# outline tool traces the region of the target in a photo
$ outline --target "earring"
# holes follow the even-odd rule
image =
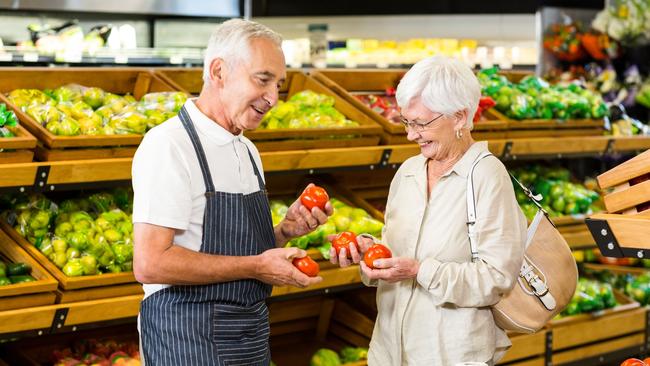
[[[456,130],[456,139],[460,140],[461,139],[463,135],[461,130]]]

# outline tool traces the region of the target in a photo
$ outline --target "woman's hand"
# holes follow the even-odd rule
[[[374,242],[372,239],[362,235],[358,235],[356,239],[359,246],[359,251],[354,244],[349,245],[349,249],[343,248],[339,251],[338,257],[334,247],[330,248],[330,262],[335,265],[338,264],[342,267],[346,267],[352,264],[360,263],[363,257],[363,255]],[[328,235],[328,241],[332,241],[336,236],[336,234],[332,235]],[[348,251],[349,251],[351,259],[347,256]]]
[[[371,280],[383,280],[392,283],[416,278],[419,270],[419,262],[416,260],[411,258],[397,257],[392,258],[376,259],[373,263],[375,269],[370,268],[362,261],[360,264],[362,272]]]

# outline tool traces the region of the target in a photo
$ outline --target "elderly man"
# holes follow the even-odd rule
[[[204,86],[198,98],[185,103],[178,116],[151,130],[145,137],[134,158],[132,172],[135,196],[133,218],[135,230],[134,272],[138,281],[144,284],[145,297],[141,305],[139,321],[143,359],[149,365],[268,365],[270,361],[268,311],[265,301],[274,285],[308,286],[322,280],[304,275],[291,264],[292,258],[305,256],[305,252],[296,248],[279,248],[291,238],[308,233],[327,220],[333,209],[328,202],[324,212],[317,208],[309,211],[297,201],[291,205],[285,219],[274,228],[271,219],[260,156],[254,145],[242,135],[242,131],[256,128],[267,111],[277,103],[279,89],[286,75],[280,36],[263,25],[243,20],[230,20],[219,26],[210,38],[204,61]]]

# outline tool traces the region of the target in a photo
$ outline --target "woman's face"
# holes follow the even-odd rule
[[[426,158],[434,160],[445,160],[450,157],[450,154],[459,141],[456,137],[456,130],[461,128],[464,124],[463,120],[457,116],[441,116],[441,113],[431,111],[421,102],[421,98],[418,97],[411,100],[407,108],[402,109],[402,117],[411,123],[424,124],[435,119],[437,119],[426,126],[421,132],[419,128],[409,127],[407,130],[407,136],[408,140],[418,143],[421,149],[422,155]]]

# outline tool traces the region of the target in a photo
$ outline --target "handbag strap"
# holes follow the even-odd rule
[[[476,203],[474,190],[473,175],[474,170],[480,161],[485,158],[492,155],[489,151],[487,151],[480,154],[473,163],[467,178],[467,195],[466,193],[468,218],[467,220],[469,240],[470,240],[470,247],[472,258],[472,262],[478,261],[477,234],[474,227],[476,220]]]
[[[468,218],[467,222],[472,262],[476,262],[479,258],[478,254],[478,239],[475,227],[476,219],[476,202],[474,189],[473,174],[475,168],[481,160],[492,155],[490,152],[483,152],[474,161],[469,173],[467,180],[467,212]],[[545,278],[541,280],[535,270],[535,266],[524,257],[520,271],[518,281],[521,283],[522,278],[529,285],[532,291],[523,290],[535,296],[540,300],[547,310],[552,311],[556,308],[556,302],[554,298],[550,293]],[[511,174],[511,178],[518,184],[527,196],[538,208],[552,225],[552,220],[548,220],[548,215],[539,202],[543,198],[541,194],[534,194]]]

